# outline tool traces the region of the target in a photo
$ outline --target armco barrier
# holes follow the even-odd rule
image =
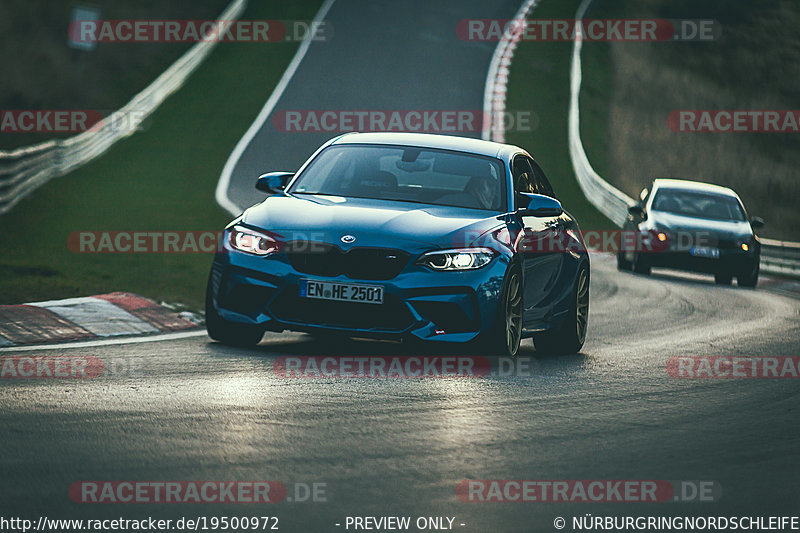
[[[6,213],[24,197],[51,179],[63,175],[101,155],[116,142],[132,134],[143,120],[153,112],[168,96],[181,87],[190,74],[201,64],[217,43],[217,39],[212,38],[196,43],[154,81],[114,114],[120,118],[118,127],[92,129],[62,140],[54,140],[10,151],[0,151],[0,214]],[[233,0],[221,14],[218,20],[236,20],[246,7],[246,0]]]
[[[768,239],[760,239],[762,245],[761,262],[760,267],[762,271],[769,273],[800,279],[800,243],[794,242],[779,241]]]

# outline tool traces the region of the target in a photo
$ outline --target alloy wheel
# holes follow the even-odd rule
[[[520,279],[518,274],[514,271],[509,279],[505,310],[506,322],[506,342],[509,353],[513,355],[518,351],[521,340],[522,326],[522,295]]]
[[[576,327],[577,338],[580,344],[584,342],[586,337],[588,320],[589,306],[589,286],[588,273],[586,269],[582,269],[579,275],[578,283],[576,293]]]

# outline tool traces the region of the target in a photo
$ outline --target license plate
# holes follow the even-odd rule
[[[719,258],[719,249],[711,247],[691,247],[690,254],[697,257],[711,258],[715,259]]]
[[[384,288],[381,286],[354,284],[330,282],[302,279],[300,282],[300,289],[299,293],[300,297],[316,299],[362,303],[377,304],[383,304]]]

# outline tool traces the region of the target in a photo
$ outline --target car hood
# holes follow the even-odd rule
[[[735,239],[739,238],[746,239],[752,236],[752,230],[748,221],[739,221],[702,219],[663,212],[649,211],[648,216],[649,226],[654,229],[660,229],[678,232],[687,232],[691,233],[706,232],[713,234],[721,238],[728,238]]]
[[[285,241],[300,240],[333,243],[343,247],[354,246],[370,246],[400,248],[411,251],[462,246],[470,243],[483,233],[503,224],[497,214],[481,210],[394,201],[309,195],[297,196],[275,195],[245,211],[242,221],[246,225],[268,231]],[[344,245],[341,239],[346,235],[355,236],[355,241]]]

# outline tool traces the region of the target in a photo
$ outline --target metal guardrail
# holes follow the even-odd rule
[[[10,211],[20,200],[51,179],[61,176],[101,155],[118,141],[134,133],[143,120],[156,110],[167,97],[181,87],[190,74],[199,66],[217,44],[217,39],[210,38],[195,44],[147,87],[131,99],[125,106],[114,113],[114,127],[104,127],[102,122],[84,132],[62,140],[53,140],[10,151],[0,151],[0,214]],[[232,0],[220,16],[218,20],[236,20],[246,8],[247,0]]]
[[[800,279],[800,243],[794,242],[780,241],[760,238],[762,249],[760,267],[762,271],[769,273]]]
[[[627,208],[635,203],[635,200],[605,181],[592,167],[585,152],[580,135],[579,99],[582,77],[580,53],[583,43],[578,35],[573,45],[570,72],[570,102],[568,118],[568,133],[570,158],[578,182],[586,198],[602,213],[617,225],[621,227],[627,217]],[[761,239],[761,257],[760,268],[762,272],[796,278],[800,278],[800,243],[780,241],[768,239]],[[576,20],[582,19],[592,0],[583,0],[574,16]]]

